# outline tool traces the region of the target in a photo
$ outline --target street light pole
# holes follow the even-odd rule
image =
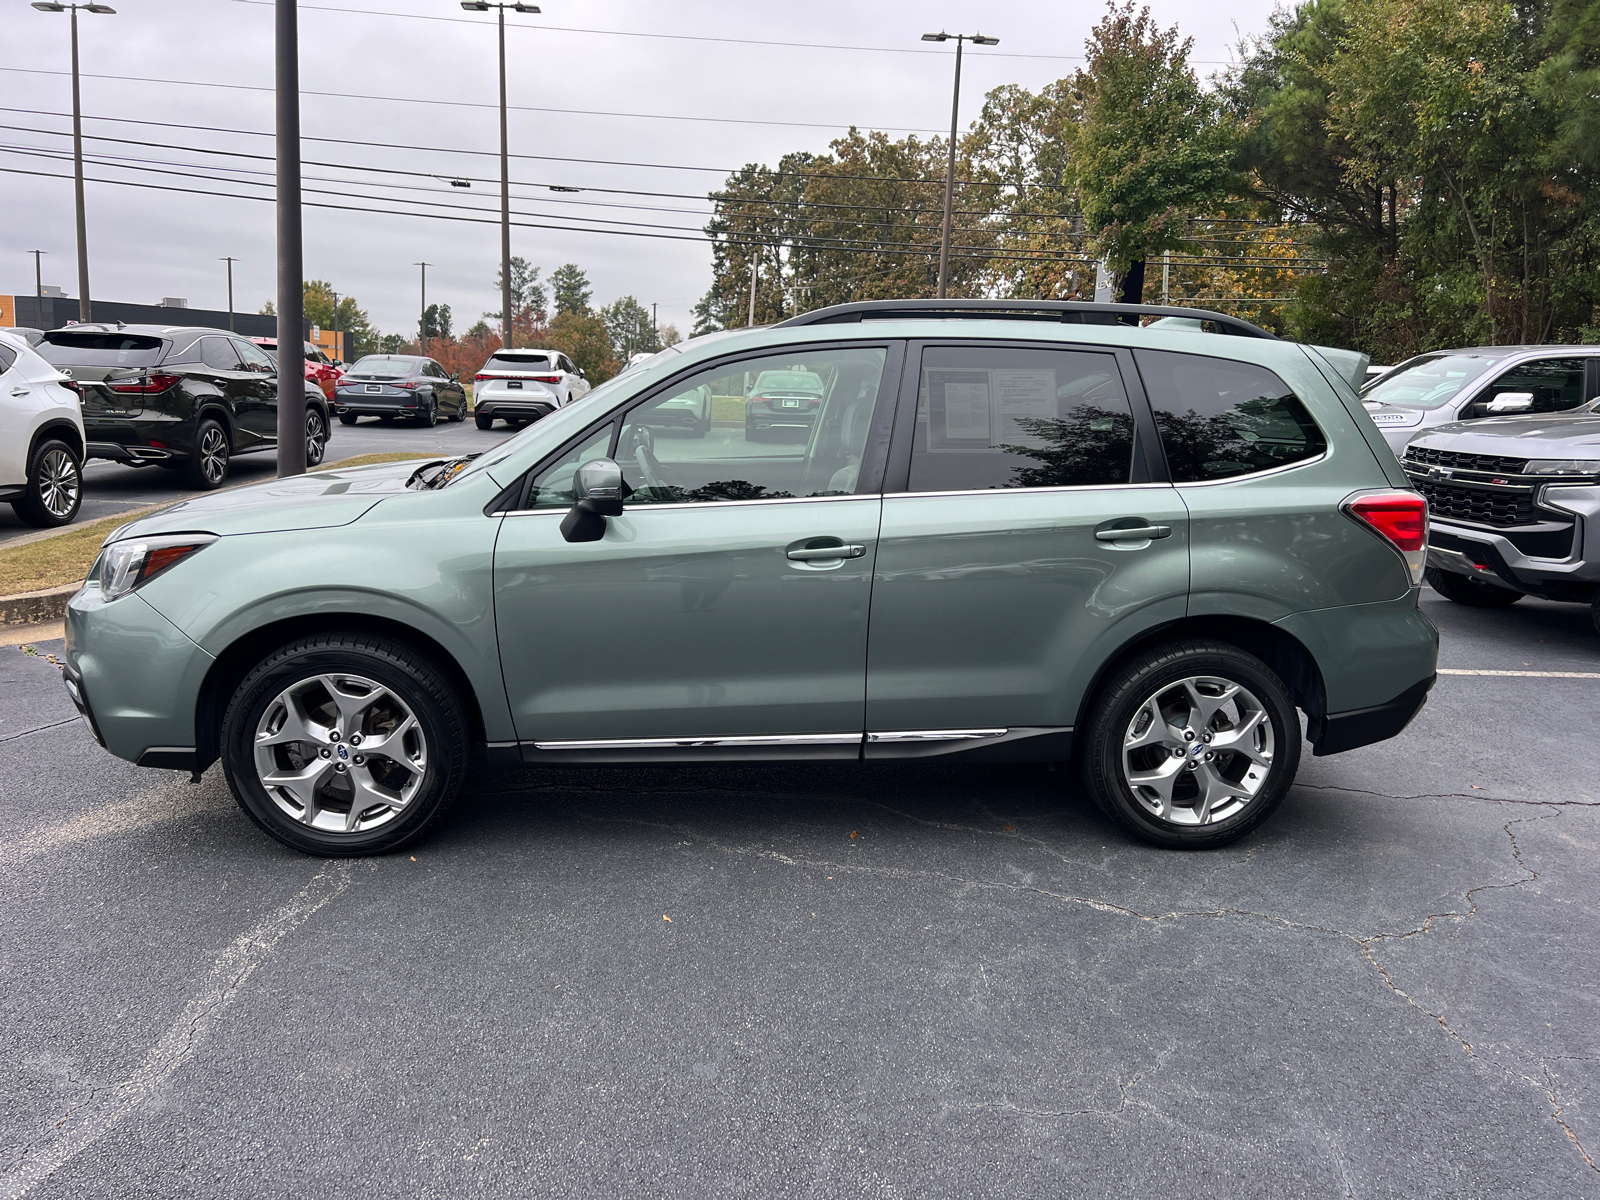
[[[339,294],[330,290],[330,294],[332,298],[332,321],[333,343],[336,357],[342,362],[347,360],[342,343],[339,336]]]
[[[422,353],[426,355],[427,316],[426,295],[426,269],[429,264],[425,262],[413,263],[421,268],[421,288],[420,292],[421,310],[419,324],[419,347]]]
[[[502,312],[502,345],[506,348],[514,348],[514,315],[512,307],[511,253],[509,191],[509,169],[505,35],[505,9],[524,14],[538,14],[541,10],[535,5],[520,2],[508,3],[491,3],[487,0],[461,0],[461,8],[467,11],[486,12],[493,8],[497,10],[498,38],[501,193],[501,268]]]
[[[278,477],[285,478],[306,472],[306,410],[304,372],[304,294],[303,273],[297,8],[295,0],[275,0],[276,205],[277,225],[277,362],[278,374],[277,437]]]
[[[945,298],[947,294],[949,252],[950,248],[953,208],[953,197],[963,42],[970,40],[976,45],[998,45],[1000,39],[979,34],[969,35],[952,35],[942,32],[922,35],[922,41],[943,42],[953,39],[957,41],[955,61],[950,140],[948,147],[947,176],[943,212],[937,291],[938,298]]]
[[[32,7],[39,11],[57,13],[69,10],[71,23],[71,67],[73,118],[74,179],[78,268],[79,320],[86,323],[92,319],[88,265],[81,126],[81,104],[77,13],[80,8],[98,15],[114,15],[116,10],[109,5],[98,3],[64,4],[57,0],[34,0]]]
[[[31,250],[27,252],[35,255],[36,265],[36,299],[37,309],[35,320],[42,325],[43,321],[43,313],[42,304],[43,300],[42,281],[42,261],[41,257],[45,252],[41,250]]]
[[[231,333],[235,328],[234,315],[234,306],[232,272],[232,265],[237,259],[232,256],[224,256],[221,260],[227,263],[227,293],[229,328]]]

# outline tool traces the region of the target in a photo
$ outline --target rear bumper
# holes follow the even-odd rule
[[[360,415],[392,415],[413,413],[422,406],[414,400],[409,403],[372,398],[371,400],[353,400],[339,399],[334,402],[335,413],[339,415],[351,414]]]
[[[91,441],[86,443],[86,457],[104,459],[138,465],[187,456],[186,452],[179,453],[170,448],[102,441]]]
[[[560,406],[555,399],[532,399],[489,397],[474,400],[473,412],[478,415],[498,417],[513,417],[538,419],[548,415]]]
[[[1366,708],[1327,714],[1320,739],[1314,745],[1314,755],[1321,756],[1338,753],[1392,738],[1402,732],[1424,705],[1428,694],[1436,681],[1436,675],[1417,683],[1386,703]]]

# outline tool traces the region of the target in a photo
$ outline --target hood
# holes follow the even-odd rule
[[[1411,444],[1434,449],[1531,458],[1600,458],[1600,416],[1569,416],[1535,414],[1484,418],[1435,426],[1413,440]]]
[[[1363,406],[1373,421],[1380,429],[1412,428],[1422,425],[1428,409],[1392,405],[1368,401],[1363,401]]]
[[[107,543],[125,538],[179,532],[207,532],[219,535],[292,531],[340,526],[355,521],[387,496],[406,492],[405,481],[426,459],[341,470],[333,469],[226,490],[190,499],[122,526],[105,539]]]

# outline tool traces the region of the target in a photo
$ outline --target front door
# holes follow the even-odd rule
[[[797,349],[709,368],[670,383],[624,414],[590,430],[536,475],[520,511],[505,518],[495,552],[495,614],[505,680],[524,757],[682,757],[696,753],[857,758],[863,732],[868,612],[882,501],[870,456],[879,396],[892,394],[891,347]],[[747,372],[784,368],[815,372],[826,388],[811,428],[783,442],[747,443],[740,397]],[[633,494],[598,542],[567,543],[558,529],[572,500],[572,475],[583,462],[608,455],[617,459]],[[676,417],[682,398],[703,388],[722,404],[722,419],[698,437]]]
[[[1159,482],[1154,430],[1129,360],[1113,351],[973,343],[926,347],[916,376],[910,366],[886,493],[872,607],[867,700],[868,758],[898,757],[1032,740],[1031,754],[1066,751],[1084,693],[1106,657],[1138,632],[1184,616],[1188,586],[1188,523],[1185,505],[1173,487]]]
[[[277,441],[278,377],[275,363],[260,347],[242,339],[234,338],[233,343],[240,356],[244,373],[237,390],[236,411],[241,425],[264,444]]]

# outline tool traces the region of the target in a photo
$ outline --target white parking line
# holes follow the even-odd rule
[[[1444,675],[1515,677],[1544,678],[1600,679],[1600,672],[1564,672],[1560,671],[1449,669],[1440,668],[1437,674]]]

